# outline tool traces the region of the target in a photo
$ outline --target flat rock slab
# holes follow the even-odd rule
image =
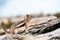
[[[18,28],[17,27],[18,31],[14,30],[17,32],[13,35],[10,34],[4,35],[2,40],[60,40],[60,19],[56,19],[52,20],[48,19],[51,20],[46,23],[44,23],[36,25],[31,25],[28,27],[28,31],[27,33],[25,29],[25,32],[23,29],[25,28],[21,27],[22,28]],[[46,19],[47,19],[47,18],[46,17]],[[20,30],[20,31],[19,32],[19,30]]]
[[[18,36],[20,35],[15,36],[15,39],[14,36],[8,36],[8,35],[2,40],[60,40],[60,28],[57,29],[51,32],[44,34],[36,35],[28,34],[21,36],[22,35]],[[17,39],[17,37],[18,37],[18,38]]]

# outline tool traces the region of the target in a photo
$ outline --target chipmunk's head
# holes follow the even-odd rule
[[[30,17],[27,13],[26,18],[26,23],[29,23],[30,21]]]

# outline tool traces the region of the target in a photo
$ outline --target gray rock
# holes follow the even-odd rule
[[[57,19],[53,20],[49,22],[45,23],[41,25],[33,25],[28,28],[29,32],[29,33],[36,34],[40,34],[50,32],[60,27],[59,24],[60,26],[60,20],[59,22],[60,19]]]
[[[26,30],[24,30],[24,26],[22,29],[22,27],[18,28],[16,26],[17,30],[16,28],[17,32],[13,35],[9,36],[7,36],[2,40],[57,40],[55,39],[60,40],[60,19],[53,19],[49,21],[44,23],[35,25],[31,25],[29,26],[27,32],[28,30],[28,34],[26,34]],[[58,30],[58,28],[59,28],[59,29]],[[15,36],[15,34],[16,34],[16,35]]]
[[[27,34],[22,36],[21,35],[17,35],[16,37],[16,35],[10,36],[7,37],[7,36],[3,39],[6,40],[10,40],[8,39],[13,40],[60,40],[60,28],[57,29],[51,32],[44,34],[36,35],[36,36],[31,34]]]
[[[4,39],[1,40],[21,40],[20,36],[18,35],[19,36],[15,35],[7,35],[9,36],[5,36]]]

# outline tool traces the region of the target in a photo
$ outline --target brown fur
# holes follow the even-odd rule
[[[30,23],[30,19],[28,14],[26,17],[26,21],[25,19],[26,23],[25,27],[24,25],[25,30],[27,30]]]

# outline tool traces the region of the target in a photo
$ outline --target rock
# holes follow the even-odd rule
[[[44,17],[36,18],[32,18],[30,23],[27,25],[29,25],[27,29],[28,33],[35,34],[40,34],[50,32],[58,28],[59,28],[60,23],[60,19],[58,19],[54,16],[50,16],[48,17]],[[11,29],[13,29],[14,26],[15,28],[14,32],[15,30],[15,33],[19,34],[23,34],[27,32],[26,31],[24,27],[24,25],[26,25],[24,20],[21,22],[19,22],[13,25]],[[21,26],[22,24],[22,28]]]
[[[15,32],[15,34],[21,34],[25,33],[24,27],[20,27],[22,28],[18,28],[14,30]]]
[[[53,20],[44,24],[40,25],[31,25],[28,29],[29,33],[35,34],[38,33],[36,34],[41,34],[45,33],[50,32],[58,28],[60,28],[59,24],[60,26],[60,20],[59,22],[60,19],[56,19],[54,20]]]
[[[9,36],[5,36],[4,39],[1,40],[21,40],[20,36],[18,35],[19,36],[15,35],[7,35]]]
[[[10,36],[12,35],[8,36],[7,36],[3,39],[6,40],[10,40],[8,39],[13,40],[57,40],[55,39],[60,40],[60,28],[59,28],[55,30],[54,31],[43,34],[37,35],[28,34],[22,35],[14,35]]]
[[[22,24],[23,26],[22,27],[20,27],[20,24],[18,23],[18,26],[17,25],[15,26],[15,30],[14,31],[15,31],[15,34],[14,35],[6,36],[6,37],[5,36],[3,40],[56,40],[57,39],[57,40],[60,40],[60,19],[59,19],[53,16],[51,19],[51,16],[48,17],[44,17],[44,18],[43,17],[39,19],[38,17],[37,20],[36,20],[35,19],[33,20],[32,18],[31,23],[27,25],[29,25],[27,29],[28,33],[26,32],[26,30],[24,29],[24,25],[26,25],[26,24],[24,24],[25,23],[25,21],[23,21],[23,24]],[[35,23],[36,21],[37,23]],[[43,19],[42,18],[43,18]],[[47,18],[48,18],[48,19]],[[34,20],[35,20],[35,21]],[[32,22],[33,22],[33,23]]]
[[[27,25],[28,26],[27,29],[28,32],[34,34],[39,33],[37,34],[46,33],[44,30],[47,28],[48,29],[52,26],[56,24],[58,24],[58,20],[57,17],[53,16],[47,16],[49,17],[45,17],[35,18],[29,19],[30,21],[30,23],[24,21],[26,20],[23,20],[14,24],[15,25],[12,25],[11,30],[14,31],[12,29],[15,28],[14,32],[15,30],[15,33],[19,33],[17,34],[22,33],[20,34],[25,33],[26,30],[24,26]],[[23,30],[22,28],[23,26]],[[43,31],[44,31],[44,32],[43,33]]]
[[[58,18],[54,16],[47,16],[49,17],[44,17],[36,18],[32,18],[30,22],[30,25],[34,25],[46,23],[49,21],[56,19]]]

